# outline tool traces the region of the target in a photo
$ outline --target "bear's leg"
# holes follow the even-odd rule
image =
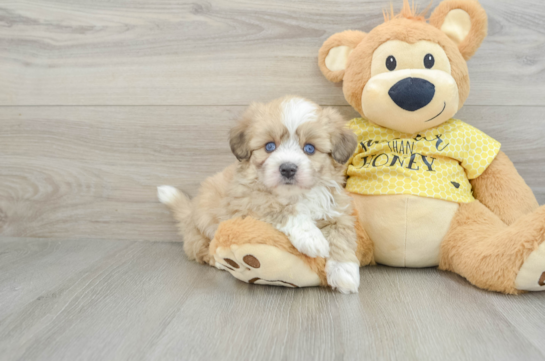
[[[322,258],[312,258],[300,253],[283,233],[276,229],[270,224],[248,217],[229,220],[221,223],[209,248],[210,259],[215,261],[215,267],[230,272],[235,278],[248,283],[265,284],[289,287],[327,286],[326,261]],[[358,240],[356,255],[358,261],[361,266],[374,264],[373,253],[373,244],[362,226],[356,221],[355,227]]]
[[[299,287],[322,286],[327,286],[325,270],[325,258],[311,258],[301,253],[294,247],[286,236],[269,224],[249,217],[229,220],[221,223],[210,245],[209,252],[217,268],[228,271],[233,276],[241,281],[253,284],[273,285],[295,288]]]
[[[525,290],[545,290],[544,282],[545,262],[545,207],[540,208],[533,212],[524,216],[509,226],[502,222],[500,218],[478,201],[461,205],[452,222],[449,231],[442,243],[439,268],[457,273],[465,278],[478,287],[489,290],[511,294],[518,294]]]

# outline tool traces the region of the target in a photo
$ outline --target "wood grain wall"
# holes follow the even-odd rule
[[[155,186],[171,183],[193,194],[202,180],[235,160],[227,146],[227,130],[249,102],[269,100],[287,94],[298,94],[342,110],[348,116],[356,115],[343,98],[340,85],[326,82],[317,66],[316,56],[321,43],[333,33],[347,29],[368,30],[382,22],[382,9],[390,6],[390,0],[258,1],[115,0],[73,1],[64,0],[0,2],[0,235],[13,237],[178,240],[171,216],[156,200]],[[457,116],[503,142],[503,147],[537,195],[541,204],[545,203],[545,10],[544,0],[480,0],[489,14],[489,37],[469,64],[473,89],[464,109]],[[421,9],[430,2],[418,0]],[[401,0],[392,2],[399,8]]]

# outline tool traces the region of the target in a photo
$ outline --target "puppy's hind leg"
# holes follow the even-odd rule
[[[160,202],[168,206],[171,210],[175,219],[179,222],[178,227],[183,238],[184,244],[184,251],[190,260],[195,260],[200,263],[204,263],[214,265],[214,261],[210,257],[208,248],[211,239],[202,234],[191,219],[191,214],[192,210],[191,201],[184,193],[171,186],[164,185],[157,188],[157,194]]]
[[[194,260],[202,264],[208,264],[214,267],[215,263],[214,258],[210,256],[209,251],[209,247],[211,240],[200,232],[194,225],[190,225],[183,231],[184,243],[184,251],[190,260]]]

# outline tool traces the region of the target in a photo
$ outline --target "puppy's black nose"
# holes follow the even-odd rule
[[[392,100],[401,108],[408,111],[415,111],[424,107],[430,103],[434,96],[435,92],[435,86],[430,82],[424,79],[418,78],[413,78],[409,77],[398,82],[392,86],[388,93]]]
[[[280,165],[279,169],[282,176],[287,179],[291,179],[295,176],[298,166],[293,163],[284,163]]]

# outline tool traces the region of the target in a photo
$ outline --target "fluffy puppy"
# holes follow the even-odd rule
[[[213,260],[209,254],[209,246],[220,222],[237,217],[250,216],[269,223],[286,234],[294,246],[302,253],[312,257],[327,257],[326,270],[329,285],[343,293],[357,292],[359,284],[359,266],[355,253],[357,247],[351,199],[343,189],[345,165],[356,148],[356,138],[352,131],[345,127],[345,119],[333,108],[322,108],[310,101],[299,97],[288,96],[265,104],[255,103],[250,106],[236,126],[230,131],[230,147],[239,162],[204,181],[198,195],[191,201],[182,193],[170,186],[158,187],[158,196],[161,202],[169,206],[180,223],[180,229],[184,239],[184,249],[189,258],[221,268],[221,259]]]

